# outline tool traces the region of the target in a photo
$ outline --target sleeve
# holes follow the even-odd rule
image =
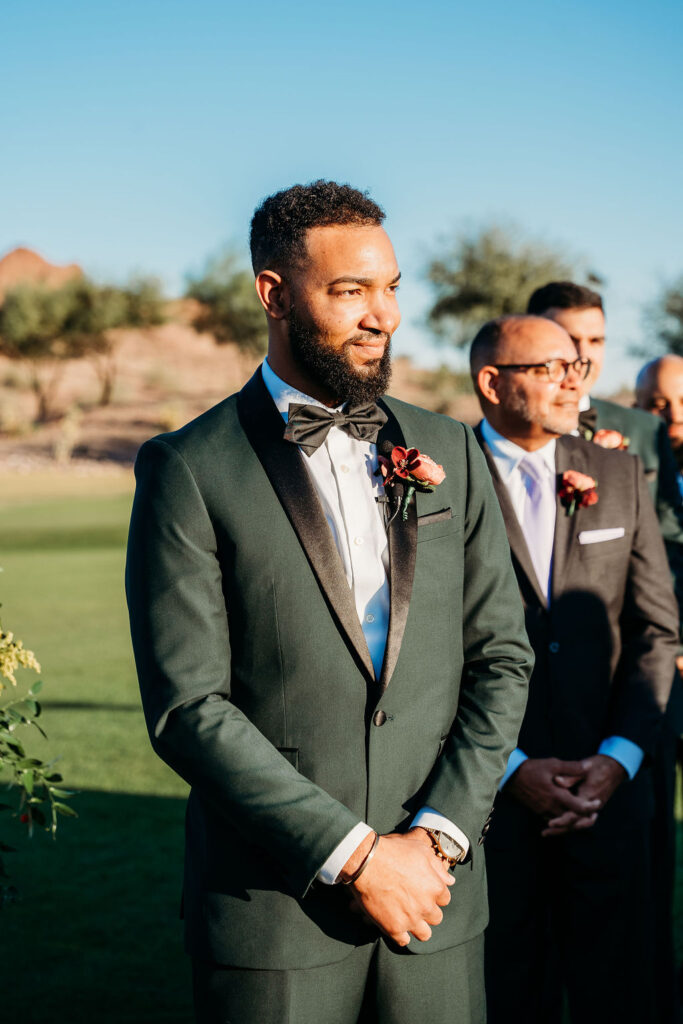
[[[458,709],[448,740],[424,795],[424,803],[457,824],[469,839],[472,852],[477,848],[473,840],[481,834],[509,757],[516,744],[525,708],[534,656],[526,634],[523,608],[513,567],[503,519],[485,459],[471,429],[466,427],[468,465],[463,596],[463,626],[464,661]]]
[[[304,895],[321,866],[349,832],[359,824],[358,816],[299,773],[231,701],[231,689],[228,617],[213,525],[192,473],[181,455],[167,441],[156,439],[143,445],[136,464],[137,485],[129,537],[126,578],[132,638],[145,714],[152,744],[157,753],[243,835],[263,846],[296,895]]]

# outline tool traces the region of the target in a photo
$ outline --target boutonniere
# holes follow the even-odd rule
[[[383,477],[385,489],[391,488],[396,506],[387,526],[392,522],[400,509],[403,522],[407,520],[409,504],[415,492],[430,493],[444,480],[446,475],[442,466],[416,448],[406,448],[402,446],[394,446],[388,458],[384,456],[379,456],[379,468],[377,473]],[[402,484],[402,494],[395,491],[397,482]]]
[[[630,439],[622,434],[617,430],[600,428],[592,436],[592,442],[604,448],[612,450],[627,450],[630,444]]]
[[[577,508],[588,507],[594,505],[598,502],[597,481],[587,475],[572,470],[568,470],[562,474],[559,490],[559,498],[566,510],[566,516],[572,516]]]

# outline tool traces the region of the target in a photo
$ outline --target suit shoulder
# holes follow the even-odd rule
[[[144,445],[153,445],[163,444],[173,449],[184,458],[190,457],[199,448],[203,449],[217,438],[225,438],[226,431],[237,425],[237,395],[233,394],[174,431],[162,433],[149,439]]]
[[[644,410],[626,407],[614,402],[602,399],[595,399],[594,404],[598,412],[598,428],[617,429],[627,436],[631,435],[654,439],[658,432],[661,422],[659,418]]]
[[[577,469],[582,465],[597,477],[607,474],[617,476],[634,475],[634,467],[637,457],[627,451],[608,449],[594,443],[572,435],[564,435],[558,439],[558,444],[565,448],[570,462],[574,457],[577,462]]]

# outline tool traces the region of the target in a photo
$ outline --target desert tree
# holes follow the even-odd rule
[[[31,387],[37,399],[36,421],[45,422],[51,417],[53,397],[67,359],[81,354],[74,341],[65,335],[64,327],[73,301],[71,285],[55,289],[37,285],[20,285],[8,291],[0,308],[0,353],[12,360],[23,362],[29,369]]]
[[[202,273],[198,277],[188,276],[186,296],[200,302],[200,310],[193,323],[196,330],[211,332],[219,344],[234,343],[241,349],[249,353],[264,354],[267,347],[267,331],[265,315],[255,291],[253,273],[245,267],[235,249],[229,248],[222,253],[208,260]]]
[[[98,284],[84,277],[72,286],[72,300],[65,324],[65,334],[72,350],[91,359],[100,382],[99,405],[104,406],[111,402],[117,370],[116,354],[124,329],[152,327],[165,321],[164,301],[159,284],[154,278],[136,278],[125,287]]]
[[[643,325],[646,344],[635,349],[636,354],[652,356],[657,353],[666,352],[683,356],[683,275],[676,280],[662,287],[656,299],[646,305],[643,311]]]
[[[525,238],[522,231],[514,227],[493,224],[474,231],[465,231],[442,243],[441,248],[428,262],[426,276],[433,289],[434,300],[428,314],[428,322],[438,339],[461,347],[468,343],[482,322],[499,316],[524,312],[531,292],[552,280],[576,279],[578,272],[577,262],[568,255],[539,242]],[[597,284],[601,281],[596,274],[583,275],[590,283]]]

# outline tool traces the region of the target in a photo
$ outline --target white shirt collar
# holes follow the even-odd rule
[[[580,398],[578,408],[580,413],[588,410],[591,406],[591,400],[590,396],[586,394]]]
[[[481,429],[482,437],[490,449],[500,475],[504,482],[506,482],[522,460],[531,453],[516,444],[496,431],[487,420],[483,419]],[[555,474],[555,459],[556,439],[552,438],[547,444],[534,452],[534,456],[542,461],[551,473]]]
[[[264,383],[284,421],[287,422],[289,405],[293,403],[318,406],[333,411],[323,403],[303,393],[281,379],[271,368],[267,359],[264,359],[261,368]],[[342,409],[340,404],[336,409]]]

